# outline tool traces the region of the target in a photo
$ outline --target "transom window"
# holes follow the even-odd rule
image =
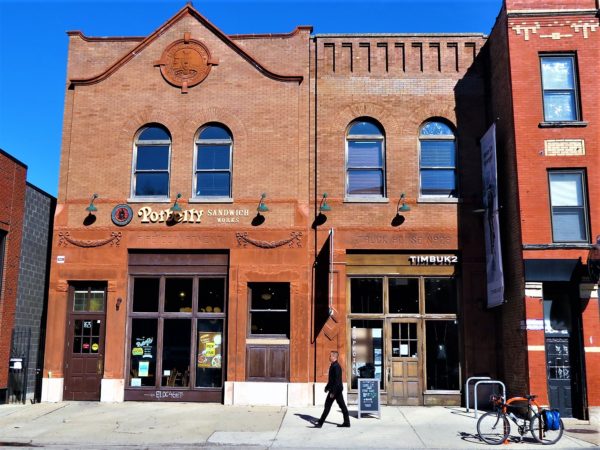
[[[578,171],[549,171],[549,177],[552,223],[553,242],[588,242],[588,224],[586,200],[584,172],[580,170]]]
[[[359,119],[350,125],[346,139],[346,195],[350,197],[385,197],[385,137],[382,128],[371,119]]]
[[[446,124],[440,121],[428,121],[421,128],[419,137],[420,145],[420,192],[421,196],[432,196],[457,197],[456,166],[456,139],[453,130]]]
[[[170,161],[171,139],[167,130],[159,125],[152,125],[142,128],[135,142],[133,169],[132,189],[134,197],[169,197],[169,171]]]
[[[549,55],[540,57],[542,78],[544,113],[544,120],[549,122],[560,121],[575,121],[580,120],[579,101],[577,94],[577,84],[575,62],[574,56],[570,55]]]
[[[195,197],[208,197],[212,199],[221,198],[228,199],[232,197],[231,187],[232,175],[232,148],[233,142],[231,134],[223,125],[217,124],[211,124],[203,128],[198,135],[196,143],[195,186]]]

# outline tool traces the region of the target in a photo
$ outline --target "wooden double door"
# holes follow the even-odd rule
[[[386,381],[387,401],[389,405],[421,405],[423,401],[422,388],[423,384],[422,377],[422,340],[421,325],[417,319],[386,319],[387,338],[385,340],[385,351],[387,367],[386,373],[387,377]]]

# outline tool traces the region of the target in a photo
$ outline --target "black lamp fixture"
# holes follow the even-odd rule
[[[402,193],[399,200],[397,209],[398,213],[403,212],[407,212],[411,210],[410,205],[409,207],[406,203],[406,199],[405,193]],[[400,204],[401,202],[401,206]]]
[[[600,234],[596,238],[596,243],[592,245],[588,255],[587,263],[589,276],[592,283],[597,284],[600,282]]]
[[[328,197],[327,193],[323,193],[323,196],[320,204],[319,211],[322,212],[329,212],[331,211],[331,207],[330,206],[327,202],[327,197]]]
[[[182,196],[180,192],[176,196],[176,197],[175,201],[173,205],[170,209],[171,212],[181,212],[182,210],[182,209],[178,203],[178,201],[181,197]]]
[[[94,201],[98,198],[98,194],[96,193],[94,193],[91,198],[91,200],[89,206],[85,209],[90,213],[95,212],[97,211],[97,207],[94,205]]]
[[[264,200],[266,197],[266,193],[262,193],[259,202],[257,209],[258,212],[265,212],[269,211],[269,209],[265,203]]]

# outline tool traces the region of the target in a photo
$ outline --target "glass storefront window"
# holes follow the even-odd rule
[[[222,387],[223,371],[222,373],[223,361],[223,350],[224,346],[223,333],[223,319],[197,319],[197,341],[196,368],[196,387],[207,387],[218,388]]]
[[[133,304],[132,309],[135,312],[158,312],[159,300],[159,292],[160,278],[134,278]]]
[[[426,385],[428,390],[460,390],[459,370],[458,327],[456,320],[428,320],[426,323],[426,355],[427,365],[426,370],[427,374]]]
[[[380,380],[380,389],[384,388],[384,379],[383,375],[384,371],[383,342],[383,320],[351,320],[351,365],[352,369],[351,380],[351,389],[357,389],[358,385],[358,378],[376,378]]]
[[[383,278],[350,278],[351,300],[351,313],[383,313]]]
[[[394,314],[419,314],[419,280],[416,278],[389,278],[389,313]]]
[[[200,278],[198,288],[198,312],[205,313],[220,313],[224,312],[225,286],[225,278]]]
[[[104,302],[105,294],[104,290],[76,290],[74,293],[73,312],[100,312],[104,311]]]
[[[157,344],[157,337],[158,319],[148,319],[134,318],[131,322],[131,340],[129,349],[130,355],[130,386],[134,387],[149,386],[155,386],[156,374]]]
[[[250,317],[250,335],[267,335],[284,336],[289,338],[290,330],[289,299],[290,301],[290,288],[288,283],[249,283],[248,285],[251,292]]]
[[[427,314],[457,314],[457,296],[455,278],[425,278],[425,310]]]
[[[162,386],[177,387],[189,387],[190,361],[191,343],[190,339],[191,333],[191,320],[187,319],[164,319],[163,336],[162,369]]]
[[[189,278],[167,278],[165,282],[165,303],[164,308],[165,312],[192,312],[192,299],[193,279]]]

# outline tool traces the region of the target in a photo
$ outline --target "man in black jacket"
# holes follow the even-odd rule
[[[344,420],[344,422],[337,427],[350,427],[349,413],[343,398],[342,368],[337,361],[339,354],[337,351],[331,351],[329,358],[331,365],[329,369],[328,382],[325,388],[325,392],[328,393],[325,403],[324,410],[321,417],[315,425],[316,428],[321,428],[325,420],[329,413],[334,400],[336,401],[342,412]]]

